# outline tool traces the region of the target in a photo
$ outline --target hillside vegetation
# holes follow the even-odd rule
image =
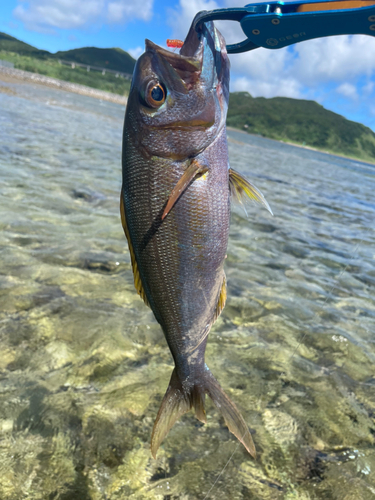
[[[40,50],[9,35],[0,32],[0,51],[11,52],[21,55],[29,56],[41,59],[52,59],[56,60],[61,59],[94,66],[97,66],[122,72],[132,74],[136,61],[126,52],[119,48],[106,48],[104,49],[92,47],[87,47],[75,49],[67,51],[60,51],[54,54],[44,50]]]
[[[130,80],[107,73],[103,75],[97,71],[88,71],[84,68],[73,68],[59,64],[58,59],[62,59],[105,68],[132,74],[136,61],[126,52],[119,48],[103,49],[91,47],[76,49],[53,54],[36,48],[4,33],[0,33],[0,58],[14,63],[16,68],[76,83],[126,96],[130,88]]]
[[[119,48],[101,49],[93,47],[87,47],[83,48],[66,51],[60,51],[53,55],[55,58],[101,67],[132,74],[134,69],[135,61],[128,53]]]
[[[47,51],[40,50],[13,37],[4,33],[0,32],[0,51],[10,52],[37,57],[44,58],[42,57],[53,56]]]
[[[357,158],[375,163],[375,133],[367,127],[361,124],[347,120],[342,116],[327,110],[316,102],[279,97],[269,99],[263,98],[253,98],[248,92],[237,92],[230,95],[227,125],[244,130],[251,133],[278,140],[295,143],[334,153]]]
[[[0,50],[0,59],[6,60],[14,63],[15,68],[52,77],[61,80],[76,83],[101,90],[110,92],[121,95],[128,95],[130,88],[130,80],[121,77],[117,77],[113,74],[107,73],[103,76],[101,72],[95,71],[87,72],[86,69],[77,67],[73,69],[69,66],[59,64],[56,60],[48,58],[44,59],[22,55],[10,52],[4,52]]]

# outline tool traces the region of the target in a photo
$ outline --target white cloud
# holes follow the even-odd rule
[[[276,53],[267,49],[260,48],[250,52],[230,55],[231,66],[233,73],[243,73],[255,79],[267,81],[273,81],[282,77],[282,73],[286,73],[285,69],[289,64],[290,55],[286,49],[282,49]]]
[[[103,6],[102,0],[89,0],[79,3],[74,0],[32,0],[27,4],[19,4],[14,11],[14,16],[25,23],[26,27],[31,29],[39,27],[44,28],[48,27],[68,29],[71,28],[77,28],[85,24],[93,21],[101,14]]]
[[[326,85],[334,82],[339,85],[336,89],[344,96],[353,99],[356,94],[356,87],[358,79],[364,77],[368,80],[375,72],[375,39],[362,35],[350,36],[346,35],[313,40],[297,44],[291,48],[287,48],[275,50],[261,49],[231,56],[232,90],[247,90],[251,95],[270,97],[274,96],[305,97],[316,99],[322,102],[327,91],[322,90]],[[238,6],[238,0],[180,0],[178,6],[169,12],[168,22],[173,31],[172,37],[184,39],[187,33],[194,15],[200,10],[209,10],[217,8]],[[238,22],[216,22],[217,26],[224,36],[228,44],[241,41],[245,38]]]
[[[267,97],[281,96],[297,98],[303,97],[301,84],[288,69],[291,63],[291,55],[286,48],[278,50],[277,52],[261,48],[250,52],[230,55],[232,74],[231,91],[247,90],[254,97],[262,96]]]
[[[124,0],[83,0],[79,1],[75,0],[30,0],[26,3],[20,2],[14,10],[13,13],[15,17],[24,23],[27,29],[38,31],[50,31],[57,28],[64,29],[74,29],[81,28],[95,24],[101,24],[105,22],[112,23],[125,23],[133,19],[149,20],[152,15],[152,10],[153,0],[144,0],[141,8],[135,3]]]
[[[144,52],[144,48],[139,46],[138,47],[130,49],[127,49],[127,51],[134,59],[138,59],[143,52]]]
[[[282,49],[277,52],[265,49],[259,49],[255,51],[230,56],[232,81],[231,86],[231,91],[247,91],[252,95],[270,97],[277,96],[301,97],[301,84],[290,74],[286,70],[292,59],[291,55],[286,49]],[[169,11],[168,23],[172,28],[172,36],[183,40],[185,38],[194,16],[199,10],[210,10],[227,6],[238,6],[238,0],[226,0],[219,3],[214,0],[180,0],[178,7]],[[238,22],[225,22],[215,22],[228,44],[244,40],[245,36]]]
[[[168,16],[167,23],[172,29],[172,37],[178,39],[184,40],[187,34],[193,19],[196,13],[203,10],[212,10],[221,7],[213,0],[180,0],[178,8],[168,10]]]
[[[137,2],[133,2],[128,0],[118,0],[116,1],[109,1],[107,6],[108,12],[108,21],[114,23],[127,21],[131,19],[141,19],[145,21],[149,21],[152,16],[152,12],[153,0],[142,0],[141,8]]]
[[[358,99],[358,97],[357,90],[355,86],[349,83],[345,82],[338,86],[336,90],[338,93],[344,95],[344,96],[354,100]]]
[[[277,50],[259,49],[247,53],[231,55],[232,75],[241,75],[251,80],[258,95],[269,97],[273,95],[300,96],[302,89],[310,89],[310,97],[315,98],[314,90],[333,82],[339,83],[337,91],[351,99],[358,97],[356,86],[359,79],[364,77],[368,79],[375,74],[375,40],[365,36],[344,36],[340,37],[326,38],[296,44],[293,48],[286,48]],[[367,95],[373,90],[372,81],[363,88]]]
[[[369,96],[373,91],[375,88],[375,82],[371,81],[365,85],[363,86],[362,91],[365,96]]]
[[[311,85],[333,81],[349,81],[363,75],[370,76],[375,70],[375,39],[364,35],[359,35],[353,36],[345,35],[318,39],[300,43],[295,46],[295,51],[298,57],[292,70],[296,77],[305,84]]]
[[[254,97],[258,97],[260,96],[270,98],[270,97],[281,96],[295,98],[302,98],[303,96],[301,92],[301,85],[296,81],[292,79],[285,79],[270,81],[251,79],[244,77],[239,77],[232,81],[230,90],[233,92],[238,91],[247,91]]]
[[[265,49],[259,49],[252,52],[230,55],[232,76],[231,91],[238,91],[244,90],[255,96],[262,96],[271,97],[276,96],[301,97],[300,83],[286,72],[289,63],[290,55],[286,49],[282,49],[276,52]],[[185,38],[196,13],[201,10],[210,10],[223,7],[223,3],[219,4],[213,0],[180,0],[178,8],[169,11],[168,23],[172,28],[172,37],[181,39]],[[238,22],[216,22],[217,26],[225,38],[228,44],[242,41],[245,37]],[[224,6],[238,6],[238,0],[227,0]]]

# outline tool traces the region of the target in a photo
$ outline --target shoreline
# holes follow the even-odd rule
[[[318,149],[313,147],[291,142],[287,141],[279,140],[250,133],[243,130],[235,128],[236,127],[226,126],[227,130],[229,130],[247,135],[251,135],[256,137],[260,137],[269,140],[288,145],[321,153],[326,154],[332,156],[336,156],[340,158],[347,159],[358,162],[370,165],[375,167],[375,162],[371,162],[371,161],[349,156],[335,152],[332,152],[325,150]]]
[[[0,66],[0,80],[10,83],[16,83],[23,82],[34,83],[65,91],[87,96],[123,105],[127,105],[127,97],[83,85],[70,82],[39,74],[17,69]],[[339,153],[318,149],[313,147],[287,141],[274,139],[249,133],[241,129],[229,126],[226,129],[244,134],[263,138],[284,144],[321,153],[367,164],[374,166],[375,162],[345,155]]]
[[[61,80],[43,75],[22,70],[0,66],[0,80],[16,83],[23,82],[34,83],[50,87],[61,90],[70,92],[95,98],[112,102],[118,104],[126,105],[127,101],[127,97],[100,90],[83,85]]]

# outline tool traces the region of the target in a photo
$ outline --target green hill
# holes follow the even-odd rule
[[[113,74],[106,72],[104,76],[100,71],[88,71],[84,68],[77,67],[73,69],[69,66],[59,64],[58,59],[62,59],[105,68],[132,74],[135,61],[128,53],[120,49],[81,48],[54,54],[34,47],[4,33],[0,33],[0,58],[13,63],[15,68],[56,78],[62,80],[80,84],[121,95],[128,95],[130,87],[130,79],[118,78]]]
[[[17,53],[22,55],[26,55],[43,58],[50,56],[51,58],[52,54],[47,51],[40,50],[11,36],[4,33],[0,32],[0,50],[3,51]]]
[[[350,121],[339,115],[326,109],[314,101],[301,100],[279,97],[268,99],[260,97],[254,98],[247,92],[231,93],[229,107],[227,125],[244,130],[248,132],[270,138],[304,145],[330,152],[357,158],[375,163],[375,133],[364,125]]]
[[[135,60],[126,52],[119,48],[102,49],[93,47],[86,47],[84,48],[58,52],[53,56],[59,59],[67,60],[88,65],[102,67],[131,74],[132,75],[135,64]]]
[[[126,52],[119,48],[112,48],[104,49],[92,47],[87,47],[75,49],[67,51],[60,51],[54,54],[44,50],[40,50],[9,35],[0,32],[0,51],[15,53],[40,59],[61,59],[89,65],[102,67],[126,73],[132,74],[135,64],[135,60]]]

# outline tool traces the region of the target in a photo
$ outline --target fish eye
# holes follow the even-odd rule
[[[166,96],[166,91],[163,85],[159,83],[152,82],[148,87],[146,93],[145,100],[148,105],[154,108],[158,108],[159,107],[165,102]]]

